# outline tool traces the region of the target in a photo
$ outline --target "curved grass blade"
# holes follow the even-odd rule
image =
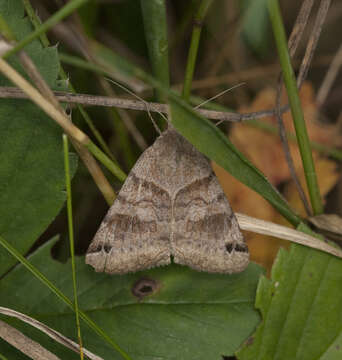
[[[303,165],[304,171],[312,208],[315,215],[321,214],[323,211],[323,206],[318,184],[318,182],[312,155],[309,138],[301,106],[299,95],[299,91],[297,87],[295,75],[291,63],[284,27],[281,16],[278,0],[268,0],[268,7],[278,53],[288,97],[297,138],[298,144]]]
[[[71,256],[72,274],[73,281],[74,299],[75,312],[77,331],[78,338],[80,351],[80,356],[81,360],[84,359],[81,333],[79,317],[79,312],[77,292],[77,288],[76,271],[75,262],[74,239],[73,223],[72,208],[72,203],[71,180],[70,173],[69,156],[68,141],[67,137],[64,133],[63,136],[64,161],[65,169],[66,186],[67,194],[67,211],[69,235],[70,249]]]

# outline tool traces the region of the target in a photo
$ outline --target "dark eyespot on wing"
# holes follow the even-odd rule
[[[103,250],[107,253],[109,253],[112,248],[113,247],[107,244],[106,243],[103,247]]]
[[[225,245],[226,249],[228,252],[229,253],[231,253],[232,252],[234,248],[234,244],[233,243],[229,243]]]
[[[248,248],[247,245],[246,245],[242,243],[240,244],[236,244],[235,247],[235,251],[240,252],[246,252],[246,253],[248,252]]]
[[[248,249],[247,245],[246,245],[242,243],[240,244],[229,243],[225,245],[227,251],[230,253],[234,250],[237,252],[248,253]]]

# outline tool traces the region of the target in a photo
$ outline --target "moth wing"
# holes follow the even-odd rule
[[[207,177],[196,180],[179,191],[176,196],[173,206],[174,222],[172,232],[171,241],[172,253],[174,257],[174,262],[185,265],[200,271],[223,273],[233,273],[243,271],[247,266],[249,262],[249,255],[247,246],[244,241],[243,237],[234,214],[215,175],[212,173]]]
[[[133,272],[170,263],[170,227],[171,201],[168,193],[150,181],[140,178],[135,174],[133,169],[123,186],[114,203],[107,214],[88,249],[86,257],[86,263],[92,265],[96,271],[121,274],[129,272]]]

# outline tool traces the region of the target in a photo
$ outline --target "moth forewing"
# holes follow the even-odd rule
[[[170,255],[173,255],[176,263],[187,265],[197,270],[209,272],[230,273],[239,272],[245,269],[249,261],[248,249],[245,243],[234,214],[210,165],[209,160],[173,129],[164,132],[141,156],[131,171],[117,198],[107,214],[89,247],[86,257],[86,262],[94,267],[96,271],[120,274],[142,270],[152,267],[170,263]]]

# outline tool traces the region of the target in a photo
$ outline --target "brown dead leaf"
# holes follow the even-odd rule
[[[280,139],[276,136],[254,127],[248,126],[244,123],[240,123],[233,126],[230,133],[230,139],[268,178],[273,185],[278,185],[290,179],[290,174]],[[314,95],[312,87],[310,83],[305,83],[302,88],[300,94],[305,119],[309,135],[311,140],[330,145],[341,143],[341,137],[335,125],[320,124],[318,121],[318,113],[317,108],[314,102]],[[269,88],[260,92],[249,108],[238,109],[241,112],[251,112],[274,107],[276,95],[275,90]],[[302,168],[302,164],[300,154],[297,146],[294,142],[290,142],[289,144],[295,168],[298,173]],[[294,132],[293,122],[289,111],[283,117],[285,127],[287,131]],[[267,117],[262,120],[268,124],[277,125],[275,117]]]

